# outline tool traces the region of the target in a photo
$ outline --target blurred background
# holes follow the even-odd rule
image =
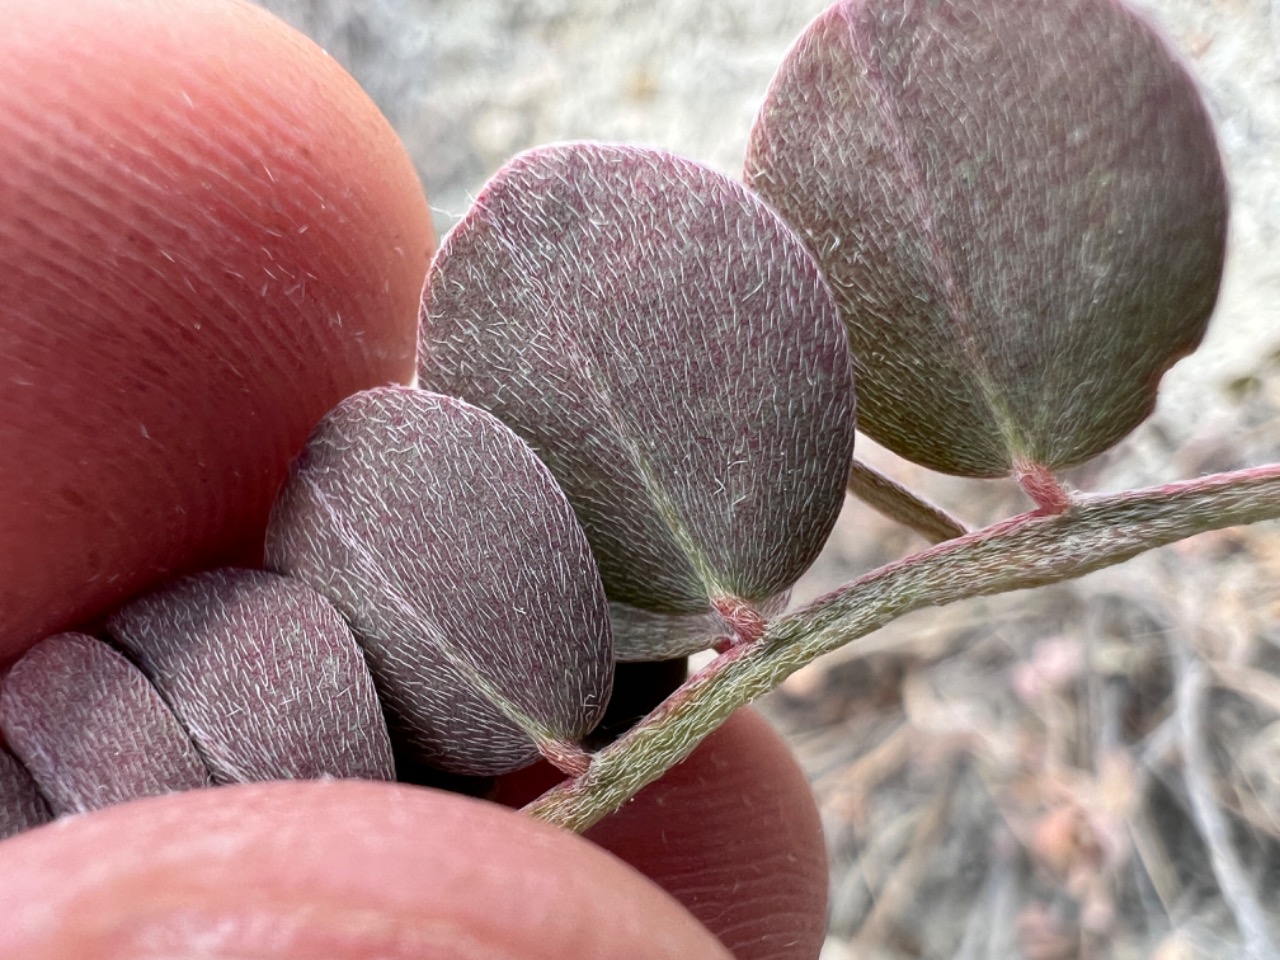
[[[1270,524],[1202,536],[1072,584],[915,614],[798,673],[762,705],[796,750],[818,797],[830,841],[832,893],[825,960],[853,958],[1107,958],[1280,957],[1280,528]],[[358,78],[400,132],[417,164],[442,236],[506,158],[536,144],[579,138],[637,142],[671,149],[738,176],[750,126],[773,72],[792,40],[826,3],[814,0],[268,0],[264,4],[314,38]],[[1146,0],[1142,5],[1198,77],[1219,132],[1234,196],[1230,256],[1220,304],[1204,347],[1166,376],[1156,415],[1121,446],[1068,478],[1081,490],[1115,490],[1280,460],[1280,0]],[[795,591],[799,603],[925,544],[851,499],[824,556]],[[1028,508],[1016,487],[932,475],[860,440],[860,456],[977,526]]]

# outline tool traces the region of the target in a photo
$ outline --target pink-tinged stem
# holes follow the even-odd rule
[[[585,773],[590,767],[592,756],[578,744],[569,741],[557,739],[538,739],[537,744],[540,755],[559,770],[571,776],[579,776]]]
[[[751,603],[737,596],[720,596],[712,599],[712,606],[719,614],[731,634],[726,649],[759,639],[765,632],[767,624],[763,614]]]
[[[1075,497],[1062,513],[1030,512],[938,545],[870,573],[792,613],[773,620],[759,640],[736,646],[689,680],[641,724],[594,757],[588,772],[551,790],[526,808],[532,815],[577,831],[589,828],[685,757],[735,710],[772,689],[799,668],[911,611],[981,596],[1040,586],[1075,578],[1198,533],[1280,517],[1280,463],[1115,495]]]
[[[1061,514],[1071,506],[1072,499],[1070,494],[1052,470],[1040,464],[1025,462],[1017,463],[1014,470],[1015,478],[1023,490],[1036,505],[1039,513]]]

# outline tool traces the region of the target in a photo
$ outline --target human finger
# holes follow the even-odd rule
[[[584,956],[598,960],[728,960],[729,954],[677,903],[641,875],[582,839],[498,806],[429,789],[362,781],[294,782],[204,789],[129,803],[54,824],[0,843],[0,876],[23,878],[0,889],[0,916],[6,917],[0,959],[43,960],[138,960],[196,954],[209,960],[251,956],[283,960],[364,958],[466,960],[556,960]]]
[[[737,712],[684,761],[584,835],[642,872],[678,900],[731,950],[737,960],[810,960],[818,954],[825,935],[828,871],[822,827],[811,790],[791,751],[758,712],[748,708]],[[500,781],[498,799],[515,806],[526,803],[561,778],[547,764]]]
[[[427,206],[411,163],[394,133],[358,85],[316,46],[258,7],[224,0],[75,0],[54,4],[0,0],[0,271],[0,663],[43,636],[82,621],[175,571],[205,566],[254,550],[288,462],[322,413],[356,389],[413,376],[418,295],[434,240]]]

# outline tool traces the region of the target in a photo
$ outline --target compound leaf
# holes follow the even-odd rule
[[[515,770],[558,742],[576,742],[596,724],[609,697],[613,659],[607,605],[586,538],[554,479],[525,443],[492,416],[460,400],[408,388],[378,388],[347,398],[320,423],[295,466],[272,515],[267,541],[268,564],[315,587],[344,613],[364,648],[395,735],[420,758],[457,774],[490,775]]]
[[[109,618],[109,631],[146,673],[187,728],[218,783],[335,777],[392,780],[394,768],[387,729],[363,655],[338,612],[306,584],[264,571],[226,568],[184,577],[127,604]]]
[[[1193,82],[1146,23],[1115,0],[842,0],[820,15],[795,44],[772,84],[749,144],[745,178],[803,235],[834,289],[850,334],[859,382],[859,428],[898,453],[935,469],[962,475],[998,476],[1032,467],[1055,469],[1075,465],[1113,445],[1150,413],[1162,373],[1200,342],[1217,295],[1224,254],[1227,201],[1224,177],[1210,123]]]
[[[29,771],[5,747],[0,747],[0,840],[48,822],[52,818],[52,814]]]
[[[424,385],[468,400],[494,413],[534,447],[566,492],[589,537],[611,602],[661,614],[705,615],[721,600],[763,601],[787,589],[818,555],[840,509],[852,451],[854,404],[848,348],[830,292],[802,243],[772,211],[738,183],[691,161],[655,149],[574,142],[535,149],[514,159],[487,185],[468,214],[447,237],[429,272],[422,315],[419,376]],[[672,656],[707,645],[705,634],[656,650],[617,619],[615,639],[621,659]]]
[[[210,777],[191,739],[146,677],[120,653],[92,636],[66,632],[46,638],[28,650],[7,675],[0,690],[0,728],[10,749],[28,770],[56,816],[82,813],[142,797],[208,786]]]

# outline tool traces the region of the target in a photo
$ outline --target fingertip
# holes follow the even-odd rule
[[[646,875],[679,901],[729,948],[738,960],[809,960],[818,955],[825,936],[828,877],[827,855],[821,820],[807,780],[788,747],[758,712],[749,708],[737,712],[686,760],[583,835]],[[498,779],[495,800],[513,806],[522,806],[565,778],[546,763]]]
[[[467,960],[554,960],[584,956],[598,960],[676,960],[729,957],[708,933],[656,886],[588,843],[496,805],[403,785],[333,781],[276,783],[205,790],[139,801],[41,828],[0,844],[0,875],[24,878],[0,890],[0,912],[7,920],[0,958],[52,960],[93,956],[96,960],[191,955],[216,959],[260,955],[273,960],[446,957]]]
[[[0,661],[36,640],[95,614],[167,574],[253,549],[288,461],[323,412],[356,389],[413,377],[418,297],[434,241],[426,202],[409,158],[390,127],[351,77],[318,48],[258,7],[222,0],[87,0],[49,5],[0,0],[0,297],[0,337],[6,362],[0,388]]]
[[[716,935],[738,960],[811,960],[819,954],[825,934],[828,870],[822,824],[810,788],[791,751],[759,713],[749,708],[737,712],[686,760],[638,794],[630,803],[586,833],[586,837],[640,870],[671,894]]]

